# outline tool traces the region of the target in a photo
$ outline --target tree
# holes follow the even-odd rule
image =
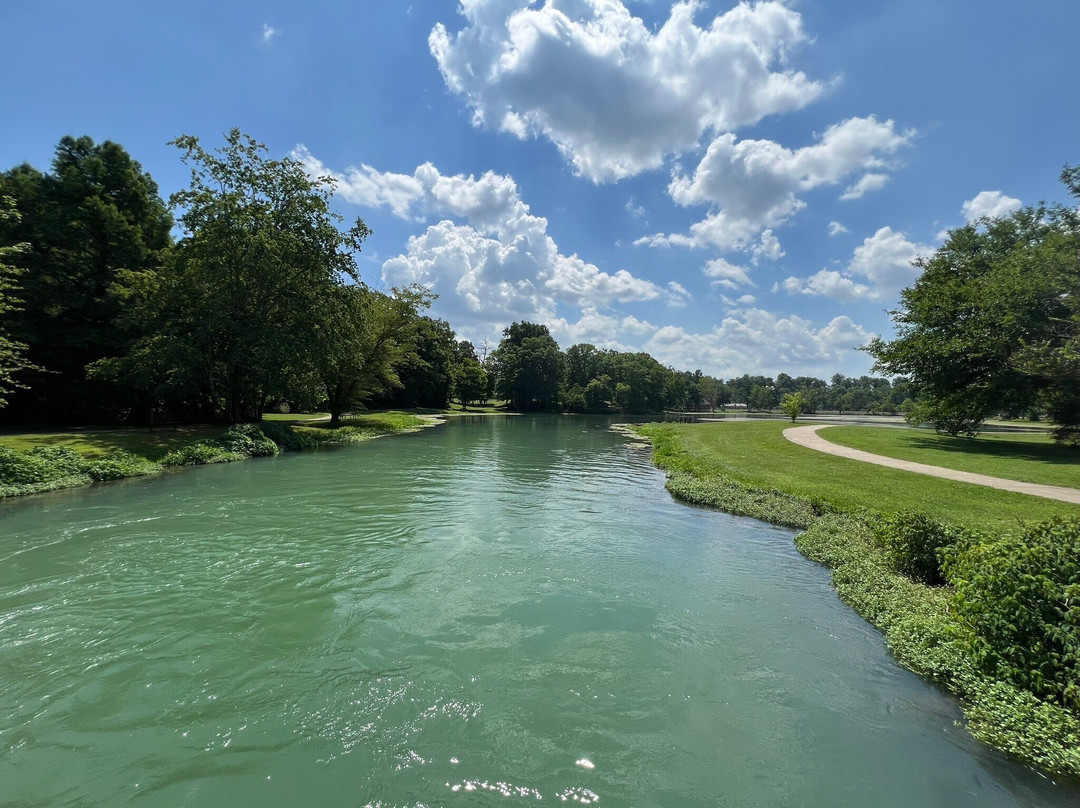
[[[751,389],[746,401],[748,410],[760,411],[771,410],[776,403],[775,394],[772,390],[762,385],[754,385]]]
[[[182,136],[173,141],[192,170],[189,187],[171,196],[170,203],[179,210],[184,236],[177,248],[177,258],[165,288],[170,307],[180,316],[168,324],[175,338],[189,340],[198,358],[199,383],[215,412],[229,423],[258,419],[267,400],[285,393],[290,385],[290,374],[326,343],[321,340],[319,317],[310,314],[324,310],[326,301],[343,279],[359,280],[354,255],[370,232],[359,218],[345,233],[337,227],[340,218],[328,208],[334,180],[327,178],[310,179],[300,161],[268,159],[266,147],[233,128],[222,148],[208,153],[194,136]],[[196,320],[194,331],[177,335],[176,326]]]
[[[481,400],[485,395],[488,383],[487,374],[477,358],[467,358],[455,366],[452,372],[454,393],[463,409],[467,410],[469,403]]]
[[[398,370],[404,362],[415,358],[415,335],[420,310],[430,304],[431,294],[418,286],[394,291],[390,296],[359,285],[332,286],[327,293],[326,308],[320,316],[320,325],[325,329],[319,344],[309,360],[316,373],[320,392],[324,398],[333,424],[338,424],[341,415],[375,395],[401,386]]]
[[[1019,415],[1041,401],[1059,425],[1057,437],[1065,440],[1080,431],[1080,364],[1075,360],[1080,321],[1080,221],[1074,208],[1042,205],[1023,209],[1002,218],[984,220],[950,231],[948,239],[932,257],[915,262],[924,271],[914,285],[902,291],[900,308],[892,313],[898,336],[892,341],[876,339],[865,348],[876,359],[876,368],[894,375],[909,375],[916,402],[909,419],[930,423],[945,434],[976,434],[987,417],[997,413]],[[1080,199],[1080,171],[1066,168],[1061,178],[1075,198]]]
[[[121,325],[126,283],[138,281],[139,274],[156,271],[167,260],[173,222],[153,180],[121,146],[108,140],[97,145],[90,137],[65,137],[58,143],[50,174],[24,164],[0,175],[0,194],[12,196],[21,218],[9,230],[12,241],[28,244],[12,261],[22,270],[20,285],[21,311],[10,313],[12,338],[27,345],[27,359],[43,370],[23,377],[29,388],[14,395],[8,417],[24,420],[108,420],[117,418],[123,402],[117,400],[111,383],[87,378],[86,366],[99,359],[121,353],[130,336]]]
[[[780,404],[781,410],[790,417],[793,424],[799,415],[804,412],[804,408],[809,404],[806,396],[802,391],[786,394]]]
[[[24,387],[17,378],[18,374],[33,367],[25,357],[26,345],[11,339],[3,325],[11,313],[19,310],[19,301],[17,297],[17,280],[20,273],[19,268],[7,264],[8,257],[21,253],[25,248],[25,244],[8,244],[0,247],[0,409],[7,404],[7,396],[12,390]],[[9,225],[18,222],[19,215],[15,208],[14,199],[2,195],[0,199],[0,228],[6,231]]]
[[[546,326],[527,322],[515,322],[504,330],[504,335],[497,350],[492,354],[496,376],[496,395],[510,402],[513,407],[524,410],[551,409],[558,402],[559,384],[563,371],[563,358],[557,344],[550,334]]]

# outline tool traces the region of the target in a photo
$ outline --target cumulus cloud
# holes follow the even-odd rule
[[[912,242],[902,233],[883,226],[855,249],[845,271],[823,269],[807,278],[789,277],[780,286],[789,294],[802,294],[827,297],[842,302],[864,299],[883,299],[893,297],[901,289],[914,282],[922,270],[911,263],[920,255],[929,255],[934,251],[932,246]]]
[[[638,243],[650,245],[701,246],[710,245],[723,249],[754,250],[755,240],[761,237],[760,248],[766,256],[765,238],[773,238],[771,229],[783,223],[807,204],[799,195],[821,186],[835,185],[855,172],[890,168],[889,157],[912,140],[914,131],[898,131],[893,120],[880,121],[873,116],[848,119],[827,128],[814,144],[793,150],[769,140],[739,140],[729,132],[714,139],[693,174],[688,176],[677,166],[668,190],[673,200],[682,206],[709,204],[713,208],[705,219],[691,226],[689,235],[655,235],[639,239]],[[852,188],[864,184],[864,192],[877,181],[867,178],[887,176],[879,173],[866,173]]]
[[[873,335],[846,316],[838,316],[822,327],[795,315],[785,317],[757,308],[732,312],[707,333],[692,333],[679,326],[666,326],[658,329],[644,345],[644,349],[662,362],[685,368],[699,368],[708,373],[726,377],[748,373],[774,374],[781,371],[826,374],[851,365],[854,349],[866,344]]]
[[[745,286],[755,286],[746,268],[733,264],[721,257],[707,262],[703,270],[704,274],[713,279],[712,286],[733,290]]]
[[[866,173],[857,182],[847,187],[839,199],[845,201],[862,198],[866,193],[876,191],[882,189],[888,182],[890,178],[889,175],[880,173]]]
[[[1019,199],[1006,196],[999,190],[993,191],[982,191],[973,198],[964,202],[961,209],[966,221],[971,222],[987,217],[994,218],[1005,216],[1020,208],[1022,204]]]
[[[586,307],[581,312],[578,322],[570,322],[563,318],[554,318],[546,321],[551,333],[563,348],[579,343],[590,343],[599,348],[626,351],[637,350],[625,340],[637,341],[641,336],[653,333],[657,330],[656,326],[632,316],[625,316],[603,312],[591,307]]]
[[[850,231],[841,223],[837,221],[830,221],[828,227],[828,233],[831,238]]]
[[[266,43],[270,42],[278,33],[277,29],[274,28],[268,24],[264,23],[262,27],[262,41]]]
[[[799,109],[822,94],[825,86],[785,66],[788,53],[807,40],[800,15],[781,2],[742,3],[699,27],[694,18],[702,6],[696,2],[675,2],[667,21],[654,32],[617,0],[563,0],[534,7],[532,0],[463,0],[459,8],[466,26],[452,34],[441,22],[431,31],[428,44],[448,88],[469,104],[475,125],[491,127],[519,137],[542,136],[553,142],[579,174],[597,182],[612,181],[661,166],[667,155],[695,148],[705,132],[729,132],[771,115]]]
[[[383,263],[383,280],[393,286],[420,282],[440,295],[440,311],[467,325],[485,323],[501,326],[521,317],[545,322],[554,318],[557,302],[582,308],[611,306],[616,303],[661,300],[673,306],[684,306],[689,293],[674,281],[663,287],[622,269],[610,274],[575,255],[563,255],[548,231],[548,219],[535,215],[521,198],[514,178],[489,172],[480,176],[444,175],[430,162],[420,166],[411,174],[381,172],[366,164],[335,173],[300,145],[292,153],[312,176],[330,176],[336,180],[336,193],[348,201],[371,207],[385,207],[401,219],[425,221],[430,217],[453,217],[461,221],[444,218],[408,240],[405,252]]]

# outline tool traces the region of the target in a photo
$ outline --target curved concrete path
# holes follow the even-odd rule
[[[834,444],[817,434],[819,430],[828,426],[819,424],[787,428],[783,433],[786,439],[798,445],[832,455],[891,468],[904,470],[945,479],[970,483],[1007,491],[1031,495],[1080,505],[1080,489],[1023,482],[892,458]]]

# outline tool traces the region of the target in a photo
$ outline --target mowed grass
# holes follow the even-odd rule
[[[700,477],[727,478],[755,488],[780,491],[825,504],[850,513],[866,509],[880,513],[894,513],[901,510],[917,510],[941,520],[983,529],[1009,527],[1059,516],[1079,517],[1080,508],[1068,504],[905,472],[828,455],[788,442],[781,433],[792,424],[778,421],[743,422],[655,425],[674,432],[687,454],[680,457],[677,467]]]
[[[34,431],[14,433],[0,433],[0,445],[19,451],[24,451],[42,446],[72,449],[89,458],[101,458],[119,451],[127,452],[156,462],[170,452],[192,444],[221,436],[227,428],[220,425],[191,425],[181,426],[174,430],[170,427],[150,431],[145,428],[101,430],[80,429],[62,432]]]
[[[0,446],[22,451],[42,446],[69,448],[89,458],[102,458],[119,451],[127,452],[156,462],[170,452],[223,435],[227,428],[222,425],[184,425],[176,428],[166,427],[150,431],[144,427],[106,430],[78,429],[67,431],[34,431],[0,433]],[[392,433],[416,427],[416,416],[405,412],[388,411],[358,415],[343,421],[341,426],[369,429],[374,433]],[[330,430],[326,413],[266,415],[264,421],[290,423],[296,430]]]
[[[1059,446],[1045,433],[1001,434],[985,433],[975,438],[953,437],[915,429],[886,429],[852,426],[831,426],[819,432],[820,436],[833,443],[894,458],[1032,483],[1080,488],[1080,450]]]

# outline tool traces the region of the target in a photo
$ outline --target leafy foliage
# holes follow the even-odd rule
[[[793,424],[799,415],[804,412],[809,403],[806,393],[801,392],[792,393],[786,394],[781,402],[780,407],[781,411],[790,417]]]
[[[0,497],[40,492],[81,485],[94,481],[104,481],[154,473],[162,468],[157,464],[124,452],[118,452],[106,458],[91,460],[68,448],[56,447],[37,447],[22,453],[5,447],[0,447]]]
[[[105,417],[119,405],[113,385],[86,377],[87,364],[120,352],[127,337],[121,316],[127,285],[163,264],[171,243],[172,219],[153,181],[119,144],[108,141],[98,144],[88,137],[64,137],[57,146],[51,172],[45,174],[25,164],[0,175],[0,194],[12,197],[20,218],[6,227],[5,241],[25,244],[11,262],[20,268],[20,310],[10,315],[13,339],[27,345],[27,360],[45,371],[24,373],[19,377],[29,386],[12,397],[7,417],[41,420],[87,420]]]
[[[1014,683],[1039,697],[1050,699],[1080,711],[1080,520],[1056,520],[1029,527],[1020,535],[1006,535],[993,538],[973,537],[946,553],[946,573],[955,590],[954,603],[960,637],[982,670]]]
[[[895,514],[882,517],[877,522],[875,528],[876,539],[883,549],[892,569],[914,580],[933,586],[944,584],[940,561],[942,551],[957,539],[957,531],[922,513],[911,511],[902,511]]]
[[[923,271],[915,284],[901,292],[901,307],[892,313],[898,336],[889,342],[878,337],[866,347],[883,372],[910,376],[917,400],[908,420],[933,424],[939,431],[954,435],[975,435],[988,416],[998,413],[1017,415],[1041,405],[1059,425],[1058,437],[1065,441],[1080,430],[1080,264],[1080,220],[1074,207],[1062,206],[1025,208],[1002,218],[982,220],[951,231],[948,239],[933,256],[914,262]],[[1066,168],[1061,178],[1075,198],[1080,199],[1080,171]]]

